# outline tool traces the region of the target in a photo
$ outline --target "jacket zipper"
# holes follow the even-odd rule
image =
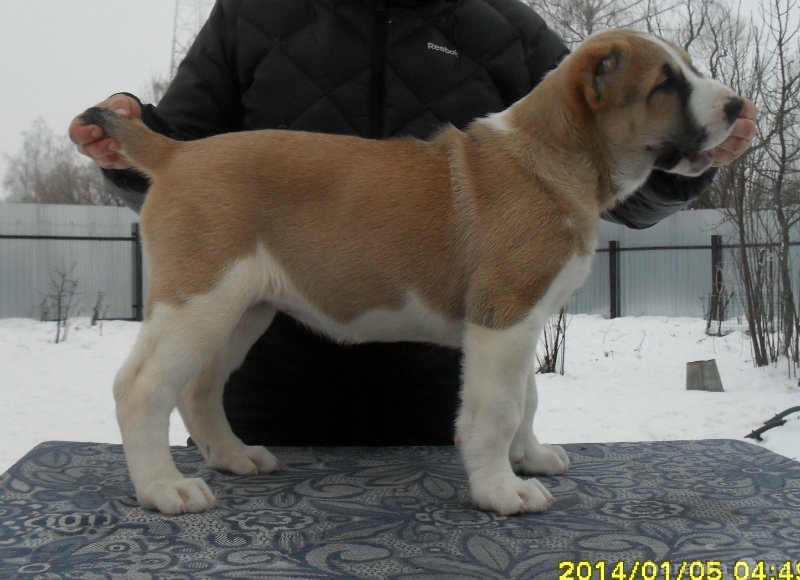
[[[373,24],[373,41],[371,71],[371,79],[368,132],[367,137],[372,138],[383,138],[385,130],[385,115],[384,111],[386,72],[386,50],[388,22],[386,0],[376,0],[374,5]]]

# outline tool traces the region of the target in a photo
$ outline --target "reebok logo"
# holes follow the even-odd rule
[[[457,50],[438,45],[428,41],[427,46],[428,50],[432,50],[444,53],[451,56],[458,58],[459,54]]]

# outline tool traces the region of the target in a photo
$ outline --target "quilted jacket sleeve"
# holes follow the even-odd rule
[[[712,169],[695,178],[689,178],[664,172],[657,170],[652,173],[650,179],[634,194],[618,205],[602,215],[603,219],[612,222],[622,224],[633,229],[644,229],[652,226],[687,206],[711,185],[718,170]]]

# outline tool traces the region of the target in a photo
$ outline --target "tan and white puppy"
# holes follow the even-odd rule
[[[341,342],[421,340],[463,348],[463,386],[456,430],[473,498],[479,507],[505,514],[542,511],[553,497],[537,479],[521,479],[517,474],[562,474],[570,465],[564,449],[539,443],[531,427],[537,403],[533,366],[536,341],[546,320],[588,276],[599,215],[643,184],[654,168],[696,177],[710,166],[708,150],[725,140],[744,103],[730,89],[697,73],[684,53],[660,39],[633,31],[611,31],[592,36],[527,96],[505,111],[474,122],[464,133],[449,126],[428,142],[409,138],[380,141],[289,131],[260,131],[222,135],[191,142],[175,142],[103,109],[89,109],[81,121],[99,125],[121,145],[124,156],[153,180],[140,220],[152,277],[146,316],[133,352],[118,374],[114,389],[127,462],[140,504],[166,513],[199,512],[215,506],[214,496],[202,480],[184,478],[173,463],[168,446],[169,414],[177,405],[195,442],[212,467],[240,474],[271,472],[280,461],[264,447],[246,447],[232,432],[220,406],[224,382],[279,309]]]

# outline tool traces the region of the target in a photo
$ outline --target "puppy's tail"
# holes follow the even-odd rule
[[[92,107],[78,117],[84,125],[99,125],[107,135],[119,143],[121,148],[120,152],[132,165],[152,178],[166,165],[178,142],[157,133],[148,128],[141,120],[126,118],[110,110],[98,107]]]

